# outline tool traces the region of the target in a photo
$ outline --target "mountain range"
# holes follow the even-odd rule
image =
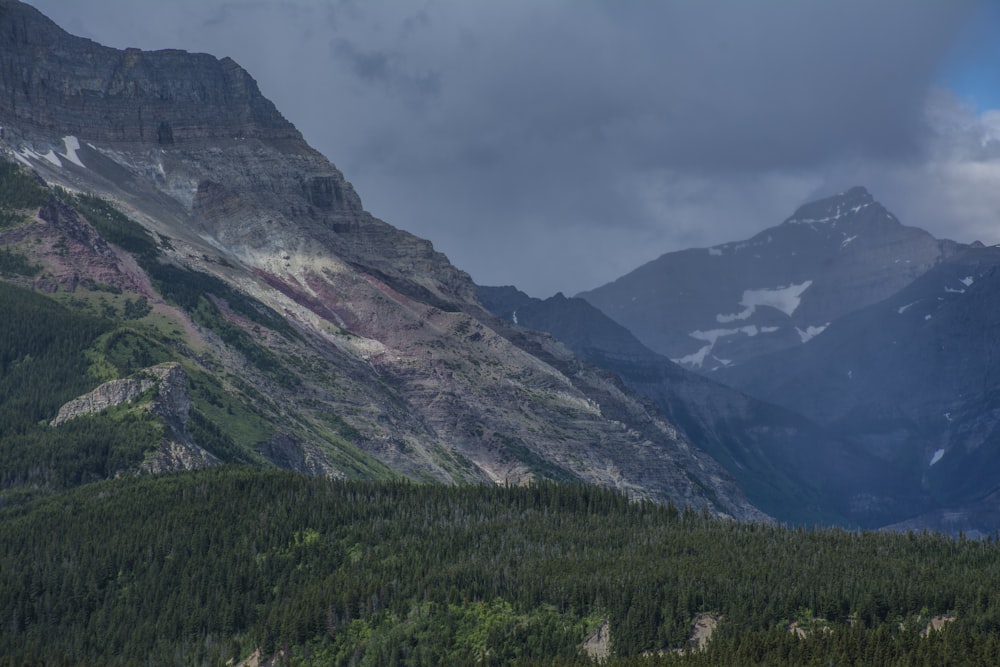
[[[937,239],[920,229],[905,226],[861,187],[804,205],[783,222],[741,242],[670,253],[605,286],[581,294],[579,299],[603,311],[587,318],[611,317],[637,337],[613,341],[608,337],[586,341],[567,319],[552,318],[564,307],[551,302],[520,305],[516,316],[553,333],[591,361],[620,371],[634,389],[658,401],[667,415],[691,403],[678,393],[680,370],[675,367],[651,385],[643,380],[643,370],[669,367],[664,357],[771,407],[769,426],[787,434],[772,407],[779,406],[809,423],[808,440],[774,458],[779,468],[797,459],[804,462],[784,476],[820,489],[820,505],[861,526],[935,529],[988,535],[998,527],[996,467],[996,331],[994,298],[1000,249]],[[750,490],[749,468],[713,448],[708,437],[696,438]],[[753,429],[743,427],[723,438],[730,444],[746,442]],[[662,355],[655,361],[649,348],[636,355],[640,340]],[[681,420],[691,433],[703,433],[706,427]],[[631,371],[622,360],[630,355],[642,361]],[[497,313],[513,317],[513,312],[494,303]],[[582,326],[608,331],[607,322]],[[766,441],[773,445],[782,439],[770,433]]]
[[[449,664],[947,664],[993,664],[1000,647],[996,539],[951,539],[950,533],[985,538],[1000,529],[996,294],[1000,293],[1000,248],[942,240],[904,225],[860,186],[812,203],[750,240],[668,254],[607,286],[573,297],[531,298],[515,287],[481,287],[430,244],[367,213],[349,180],[264,98],[250,74],[230,59],[178,51],[116,50],[70,35],[26,3],[0,0],[0,611],[0,664],[260,665]]]
[[[902,223],[861,186],[805,205],[748,240],[666,254],[611,283],[572,298],[532,299],[515,288],[480,287],[429,243],[368,214],[350,183],[260,92],[252,77],[230,59],[178,51],[116,50],[70,35],[25,3],[0,0],[0,148],[8,160],[0,168],[0,291],[6,318],[0,361],[0,456],[4,469],[0,500],[6,504],[106,477],[241,463],[338,478],[406,478],[428,482],[518,485],[545,479],[605,485],[633,497],[686,505],[736,519],[990,533],[997,528],[994,360],[991,297],[1000,250],[941,239]]]
[[[550,338],[494,317],[477,302],[475,284],[430,244],[367,214],[350,183],[261,94],[254,80],[232,60],[178,51],[115,50],[68,34],[30,6],[11,0],[0,1],[0,146],[23,169],[7,168],[9,187],[31,195],[8,200],[0,240],[8,260],[4,288],[23,309],[61,308],[54,321],[97,320],[92,338],[75,342],[74,366],[82,369],[35,404],[24,437],[46,440],[81,419],[156,417],[153,442],[127,443],[134,456],[109,455],[89,476],[114,476],[142,469],[165,470],[234,461],[279,466],[333,477],[407,477],[425,481],[518,484],[545,478],[603,484],[634,497],[688,505],[744,520],[768,518],[748,501],[731,475],[619,380],[579,360]],[[168,421],[156,407],[155,386],[122,401],[121,382],[157,377],[159,364],[174,364],[182,396]],[[4,351],[4,373],[14,395],[33,381],[15,374],[31,359],[54,359],[55,352],[33,337]],[[49,465],[27,459],[6,484],[10,492],[56,478]],[[94,410],[76,409],[77,419],[53,421],[69,400]],[[12,437],[6,448],[21,462],[26,441]]]

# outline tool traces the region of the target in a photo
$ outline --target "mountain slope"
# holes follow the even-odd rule
[[[877,487],[876,461],[798,414],[755,399],[681,367],[644,346],[626,330],[584,300],[557,295],[545,300],[535,299],[511,287],[479,287],[480,301],[501,318],[549,333],[569,347],[580,358],[614,372],[630,388],[645,396],[693,441],[698,443],[733,474],[755,504],[782,521],[849,523],[863,522],[865,517],[852,516],[850,506],[844,499]]]
[[[904,226],[863,188],[857,186],[841,194],[804,205],[780,225],[765,230],[745,241],[667,254],[606,285],[579,295],[633,332],[645,345],[691,369],[710,371],[782,349],[798,346],[842,315],[888,297],[957,250],[957,243],[937,240],[922,230]]]
[[[48,192],[46,204],[22,207],[24,217],[3,230],[3,246],[40,271],[12,277],[19,285],[49,292],[72,308],[100,310],[102,301],[117,330],[131,327],[134,344],[94,373],[92,384],[134,373],[155,362],[178,361],[186,366],[192,390],[202,385],[203,437],[229,437],[248,456],[320,474],[382,476],[393,471],[424,480],[520,483],[542,476],[611,485],[632,495],[689,504],[740,518],[761,518],[722,468],[634,396],[544,337],[512,329],[479,306],[472,281],[426,242],[370,216],[343,175],[305,141],[259,92],[251,77],[230,60],[176,51],[117,51],[69,35],[22,2],[0,3],[0,64],[6,94],[0,97],[3,150],[48,183],[67,189]],[[263,423],[248,432],[227,411],[262,415]],[[136,312],[140,296],[150,311]]]
[[[1000,464],[1000,449],[996,448],[999,370],[997,350],[1000,303],[1000,248],[971,247],[941,263],[892,297],[836,321],[822,335],[802,346],[719,372],[720,379],[760,397],[799,411],[852,439],[885,462],[885,468],[923,498],[896,521],[921,512],[974,505],[998,489],[994,472]],[[976,528],[989,533],[997,525],[995,516],[986,521],[980,508]]]

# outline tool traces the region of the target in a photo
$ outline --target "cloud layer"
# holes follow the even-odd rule
[[[806,199],[864,184],[905,222],[960,240],[1000,241],[993,227],[1000,191],[1000,123],[988,114],[977,117],[946,93],[933,90],[982,3],[972,0],[914,3],[908,0],[795,0],[660,2],[428,0],[424,2],[211,1],[177,0],[172,3],[39,0],[32,3],[70,31],[116,47],[181,48],[231,56],[250,71],[281,111],[353,181],[369,210],[393,224],[430,239],[481,284],[514,284],[537,296],[592,288],[670,250],[736,240],[779,222]]]

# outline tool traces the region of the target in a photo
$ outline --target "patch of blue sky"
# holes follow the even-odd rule
[[[1000,108],[1000,2],[989,0],[981,3],[970,16],[968,23],[958,35],[951,51],[944,60],[938,74],[938,83],[951,91],[968,106],[979,113]]]

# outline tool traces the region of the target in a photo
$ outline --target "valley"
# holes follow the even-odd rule
[[[669,253],[578,297],[533,298],[514,286],[479,286],[431,243],[370,214],[346,176],[304,138],[232,58],[176,50],[115,49],[69,34],[27,3],[0,1],[0,665],[659,664],[990,664],[1000,645],[997,532],[1000,528],[997,320],[999,248],[943,239],[901,221],[861,185],[809,202],[748,239]]]

